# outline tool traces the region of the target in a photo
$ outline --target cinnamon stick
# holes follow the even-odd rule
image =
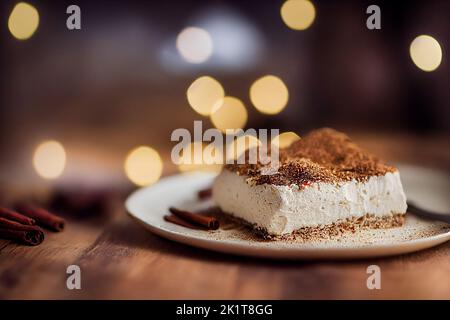
[[[198,193],[198,198],[201,200],[205,200],[211,198],[212,194],[212,188],[208,188],[206,189],[200,190]]]
[[[0,218],[4,218],[10,220],[15,221],[24,225],[35,225],[35,220],[31,218],[14,211],[7,208],[0,208]]]
[[[27,216],[35,220],[37,224],[47,228],[51,230],[59,232],[63,230],[65,225],[65,220],[53,214],[42,208],[23,204],[16,205],[16,210]]]
[[[3,218],[0,218],[0,238],[12,240],[33,246],[38,245],[44,240],[44,234],[42,230],[37,226],[24,225],[14,221]]]
[[[218,229],[220,224],[218,220],[216,218],[209,216],[202,215],[183,210],[180,210],[173,207],[169,208],[169,210],[172,214],[188,222],[193,224],[202,226],[210,230],[214,230]]]
[[[199,227],[200,226],[195,225],[184,220],[172,214],[170,215],[166,215],[164,216],[164,220],[182,226],[193,229],[199,229]],[[200,228],[204,228],[205,227],[200,227]]]

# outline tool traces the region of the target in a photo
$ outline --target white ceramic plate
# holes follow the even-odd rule
[[[229,228],[210,231],[194,230],[167,222],[163,218],[170,206],[192,210],[206,209],[214,204],[210,201],[198,201],[197,192],[211,185],[214,175],[206,173],[193,173],[172,176],[163,179],[155,185],[137,190],[126,200],[126,207],[131,216],[141,223],[151,231],[158,235],[174,241],[206,249],[235,254],[269,258],[292,259],[343,259],[387,256],[408,253],[432,247],[450,240],[450,225],[442,223],[425,221],[409,216],[404,227],[380,230],[365,230],[354,234],[350,233],[333,240],[323,240],[310,242],[290,241],[265,241],[253,236],[251,232],[245,228]],[[400,171],[407,194],[418,204],[423,204],[430,209],[438,209],[444,211],[450,211],[450,203],[446,193],[450,188],[449,176],[432,170],[408,166],[401,166]]]

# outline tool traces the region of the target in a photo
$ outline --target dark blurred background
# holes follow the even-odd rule
[[[41,185],[47,183],[36,174],[32,164],[33,153],[39,144],[47,140],[57,140],[64,146],[67,156],[64,174],[57,178],[61,181],[102,185],[123,185],[129,183],[123,169],[123,162],[128,152],[137,146],[147,145],[158,151],[163,160],[165,174],[178,171],[170,161],[170,133],[177,128],[193,129],[193,120],[203,120],[205,127],[212,127],[210,120],[196,113],[188,104],[185,91],[195,79],[204,75],[212,76],[222,84],[227,95],[235,96],[242,100],[248,112],[247,128],[278,128],[282,131],[294,131],[301,135],[314,128],[328,126],[347,132],[374,152],[382,150],[394,161],[402,161],[403,146],[409,155],[423,153],[434,155],[420,155],[420,165],[437,163],[448,170],[450,122],[450,73],[448,59],[450,40],[450,2],[445,0],[419,1],[313,1],[316,15],[311,27],[300,31],[290,29],[281,18],[280,9],[284,1],[69,1],[27,1],[39,12],[39,25],[34,34],[27,40],[17,40],[8,29],[8,19],[18,1],[2,0],[1,5],[1,36],[2,84],[0,114],[0,181],[5,189],[15,184]],[[282,79],[289,91],[289,102],[283,111],[275,115],[264,115],[254,108],[249,98],[249,89],[254,80],[270,73]],[[200,27],[210,33],[213,44],[212,56],[205,63],[193,64],[182,59],[175,45],[178,34],[188,26]],[[424,72],[412,61],[409,50],[412,41],[421,34],[430,35],[439,42],[442,52],[442,62],[433,72]],[[368,30],[366,26],[366,7],[375,3],[381,7],[381,30]],[[66,9],[71,3],[81,7],[81,30],[67,30],[66,25]]]

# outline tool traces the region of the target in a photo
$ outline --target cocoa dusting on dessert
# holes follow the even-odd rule
[[[395,168],[386,164],[373,155],[360,148],[345,134],[329,128],[322,128],[311,132],[285,149],[280,149],[280,166],[277,173],[272,175],[261,175],[262,164],[228,164],[225,168],[239,175],[245,175],[249,177],[251,182],[257,185],[263,184],[286,185],[295,184],[300,186],[314,182],[324,182],[333,183],[349,181],[354,179],[360,181],[367,181],[370,176],[380,176],[390,172],[396,172]]]

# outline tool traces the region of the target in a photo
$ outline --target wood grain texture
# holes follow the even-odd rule
[[[333,299],[357,298],[362,299],[450,298],[450,242],[423,252],[390,258],[342,262],[312,262],[274,261],[233,256],[197,249],[163,239],[150,233],[126,216],[125,212],[119,212],[116,217],[103,226],[84,225],[76,222],[69,222],[66,232],[49,234],[45,242],[39,247],[26,247],[0,241],[0,299],[314,299],[318,298]],[[66,289],[66,267],[72,264],[80,265],[82,273],[82,290],[71,290]],[[371,264],[379,265],[382,272],[382,290],[368,290],[366,286],[366,267]]]

